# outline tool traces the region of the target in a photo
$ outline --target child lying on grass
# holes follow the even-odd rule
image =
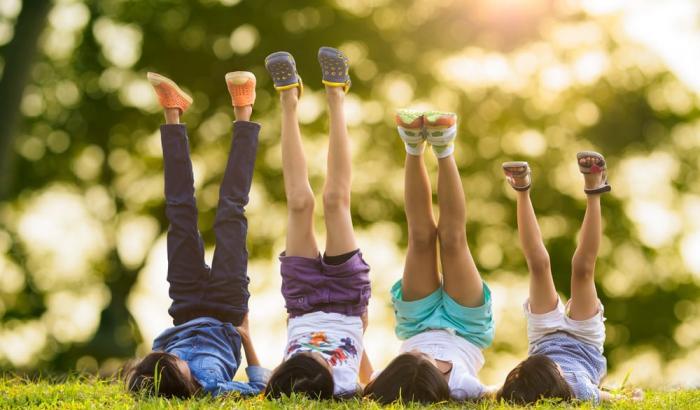
[[[364,394],[386,405],[396,401],[409,402],[434,403],[450,400],[480,399],[490,391],[475,377],[485,362],[481,351],[492,343],[494,332],[490,290],[482,280],[467,243],[465,197],[459,172],[453,155],[458,117],[453,113],[400,110],[396,117],[399,133],[406,147],[405,172],[405,209],[408,225],[409,243],[402,280],[394,285],[391,292],[395,311],[397,336],[404,341],[399,355],[365,387]],[[423,155],[426,142],[430,144],[438,160],[438,187],[437,192],[440,214],[439,223],[435,222],[432,206],[432,191]]]
[[[266,396],[275,398],[296,393],[319,399],[352,396],[359,392],[358,377],[363,380],[368,376],[369,363],[364,352],[363,334],[367,324],[367,307],[370,296],[369,266],[363,259],[356,241],[350,209],[351,177],[351,160],[350,143],[343,107],[345,95],[350,86],[347,58],[338,50],[322,46],[317,56],[322,69],[330,121],[327,173],[323,195],[324,220],[326,227],[325,253],[321,255],[316,241],[313,224],[315,201],[309,182],[301,135],[297,118],[297,104],[303,88],[293,57],[288,52],[276,52],[267,57],[266,66],[280,95],[282,111],[281,137],[283,174],[288,213],[286,248],[280,257],[283,294],[288,315],[287,342],[283,361],[273,372],[265,392]]]
[[[606,372],[606,360],[602,353],[605,336],[603,307],[597,295],[594,279],[594,270],[601,238],[601,195],[612,190],[607,180],[607,167],[603,156],[595,152],[580,152],[577,156],[579,169],[584,177],[584,191],[587,196],[587,206],[580,234],[580,241],[572,259],[571,298],[565,306],[557,294],[553,280],[549,255],[545,248],[530,198],[531,176],[529,165],[525,162],[507,162],[502,165],[509,183],[517,192],[517,221],[520,240],[530,273],[529,297],[523,307],[528,320],[529,357],[514,368],[508,375],[496,397],[519,404],[531,404],[542,398],[559,398],[567,401],[574,399],[597,402],[613,400],[622,397],[600,389],[600,383]],[[633,395],[633,399],[641,399],[641,391],[637,390]]]
[[[193,101],[173,81],[154,73],[149,73],[148,78],[154,88],[165,111],[166,124],[161,127],[165,180],[166,214],[170,224],[167,236],[169,293],[173,301],[169,311],[175,324],[155,339],[152,352],[129,368],[125,377],[128,389],[133,392],[143,391],[168,397],[190,397],[202,390],[214,395],[234,391],[246,395],[259,394],[264,388],[270,371],[260,367],[248,330],[248,289],[246,237],[248,224],[243,209],[248,202],[257,150],[260,125],[249,121],[255,97],[255,77],[250,72],[233,72],[226,75],[226,83],[232,98],[236,120],[233,125],[233,139],[222,184],[214,227],[216,247],[211,268],[205,264],[203,242],[198,230],[189,144],[185,125],[178,122],[180,117]],[[232,381],[241,361],[241,344],[245,352],[248,364],[249,383]]]

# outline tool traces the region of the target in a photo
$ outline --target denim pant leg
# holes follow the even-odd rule
[[[170,285],[169,292],[172,302],[169,311],[176,326],[193,318],[190,312],[198,306],[202,298],[204,281],[208,275],[208,269],[204,257],[204,244],[197,227],[197,208],[194,193],[192,164],[191,164],[186,127],[180,124],[161,125],[161,139],[163,151],[166,205],[165,212],[170,224],[167,236],[168,269],[167,278]]]
[[[223,321],[230,322],[235,326],[239,325],[247,312],[249,295],[248,288],[249,279],[247,275],[248,255],[246,244],[248,226],[244,208],[248,204],[256,157],[260,124],[244,121],[235,121],[232,144],[223,180],[221,185],[219,201],[214,226],[216,245],[210,277],[206,287],[206,303],[217,312],[217,318]]]

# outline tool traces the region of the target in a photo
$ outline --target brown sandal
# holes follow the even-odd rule
[[[607,175],[607,169],[606,162],[602,154],[592,151],[584,151],[577,153],[577,163],[582,174],[593,174],[602,173],[602,183],[598,187],[590,189],[584,189],[584,192],[589,195],[594,194],[599,194],[611,191],[611,187],[608,182]],[[581,165],[580,160],[587,157],[596,158],[599,163],[588,166]]]
[[[505,174],[507,180],[511,187],[517,191],[528,191],[531,186],[531,170],[528,163],[523,161],[517,161],[513,162],[506,162],[501,165]],[[523,177],[527,178],[527,184],[523,186],[517,186],[515,183],[515,178],[523,178]],[[523,170],[519,170],[520,168],[524,168]]]

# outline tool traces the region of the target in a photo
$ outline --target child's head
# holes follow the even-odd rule
[[[497,394],[497,398],[523,405],[533,403],[543,398],[559,398],[567,401],[573,399],[573,394],[568,383],[564,378],[559,366],[547,356],[539,354],[531,356],[519,364],[509,373],[503,386]]]
[[[130,392],[144,392],[150,395],[185,398],[195,395],[201,387],[191,374],[188,363],[172,354],[164,352],[152,352],[145,357],[128,368],[126,375],[126,386]]]
[[[364,395],[373,399],[382,404],[389,404],[399,400],[404,403],[411,402],[417,402],[426,404],[450,400],[450,392],[448,384],[444,376],[429,356],[418,352],[407,352],[398,356],[371,382],[365,387]]]
[[[272,374],[266,387],[265,392],[265,397],[277,398],[284,396],[289,396],[293,393],[302,394],[315,399],[329,399],[333,398],[334,390],[334,382],[331,368],[324,358],[318,353],[304,352],[296,354],[289,358],[277,367]]]

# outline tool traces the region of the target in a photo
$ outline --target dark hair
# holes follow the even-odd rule
[[[192,377],[190,373],[184,374],[179,361],[182,360],[172,354],[164,352],[152,352],[140,360],[129,366],[126,372],[125,379],[126,385],[128,390],[133,393],[144,392],[149,395],[158,395],[170,398],[172,397],[185,398],[193,396],[199,391],[201,387],[196,380]]]
[[[364,396],[375,400],[382,404],[388,404],[398,401],[403,403],[416,402],[427,404],[450,400],[450,392],[448,384],[444,376],[436,366],[424,357],[411,353],[405,353],[398,356],[372,381],[365,387]]]
[[[561,373],[556,363],[547,356],[540,354],[535,354],[518,364],[508,375],[503,386],[497,393],[497,399],[504,399],[511,402],[522,405],[534,403],[541,399],[552,398],[559,398],[565,401],[569,401],[574,397],[570,386]]]
[[[291,396],[292,393],[302,394],[314,399],[332,399],[334,391],[334,383],[333,376],[328,367],[323,365],[309,353],[299,353],[289,358],[277,367],[272,374],[267,385],[264,393],[266,397],[275,398],[279,398],[282,396]]]

